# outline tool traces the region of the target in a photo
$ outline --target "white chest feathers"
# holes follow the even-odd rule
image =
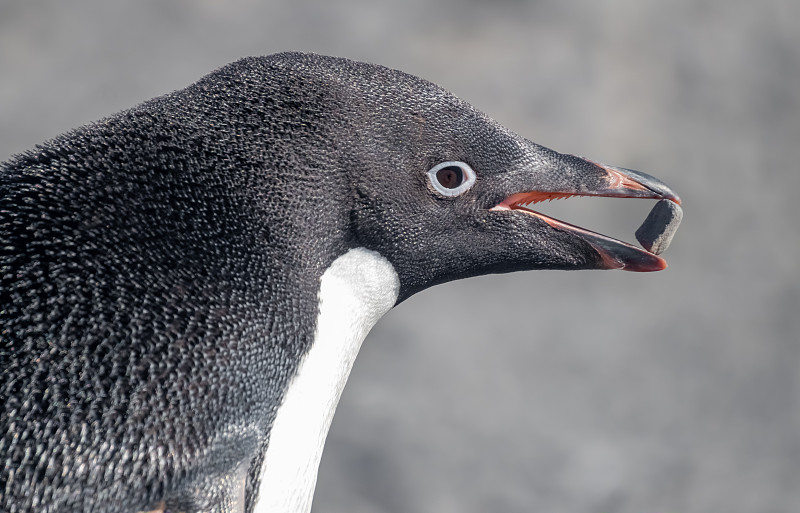
[[[322,450],[338,402],[362,342],[375,323],[394,306],[399,292],[399,279],[392,265],[378,253],[362,248],[356,248],[337,258],[322,276],[319,293],[319,311],[313,343],[301,363],[287,390],[272,427],[268,449],[265,456],[255,513],[305,513],[310,511]]]

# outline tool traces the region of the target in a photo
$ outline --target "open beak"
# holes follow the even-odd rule
[[[647,174],[627,169],[609,166],[572,156],[564,156],[572,161],[580,160],[580,172],[591,176],[591,180],[580,181],[580,175],[572,177],[579,179],[569,184],[563,184],[559,187],[553,184],[546,190],[533,190],[512,194],[490,210],[512,210],[535,216],[549,225],[552,229],[567,232],[584,240],[599,254],[604,269],[622,269],[630,271],[645,272],[662,270],[667,267],[666,261],[655,254],[622,241],[549,217],[530,208],[533,204],[546,200],[582,196],[597,196],[631,198],[646,198],[660,200],[668,200],[680,205],[681,200],[671,189],[662,182]],[[587,186],[587,182],[593,185]]]

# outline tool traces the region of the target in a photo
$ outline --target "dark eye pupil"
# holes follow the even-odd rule
[[[448,189],[453,189],[458,187],[463,181],[463,171],[459,168],[454,166],[450,166],[441,169],[436,172],[436,176],[439,183],[444,187]]]

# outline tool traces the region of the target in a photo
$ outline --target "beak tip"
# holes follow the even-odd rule
[[[681,198],[668,186],[665,183],[649,174],[625,168],[618,168],[610,166],[603,166],[610,174],[616,172],[623,176],[624,185],[631,186],[632,189],[639,188],[652,193],[654,199],[664,199],[672,201],[678,205],[682,204]]]
[[[622,269],[631,272],[653,272],[662,271],[668,267],[667,261],[662,258],[654,255],[652,260],[627,263]]]
[[[612,270],[616,269],[632,272],[654,272],[664,270],[668,266],[666,260],[657,255],[645,250],[599,236],[601,237],[585,238],[598,254],[600,258],[600,269]]]

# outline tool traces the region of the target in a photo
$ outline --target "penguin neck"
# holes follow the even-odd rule
[[[278,512],[310,512],[322,450],[338,402],[362,342],[379,318],[394,306],[399,293],[399,278],[391,263],[376,252],[357,247],[337,258],[323,274],[320,281],[318,314],[313,342],[300,363],[286,390],[281,406],[277,410],[264,460],[255,513]]]

